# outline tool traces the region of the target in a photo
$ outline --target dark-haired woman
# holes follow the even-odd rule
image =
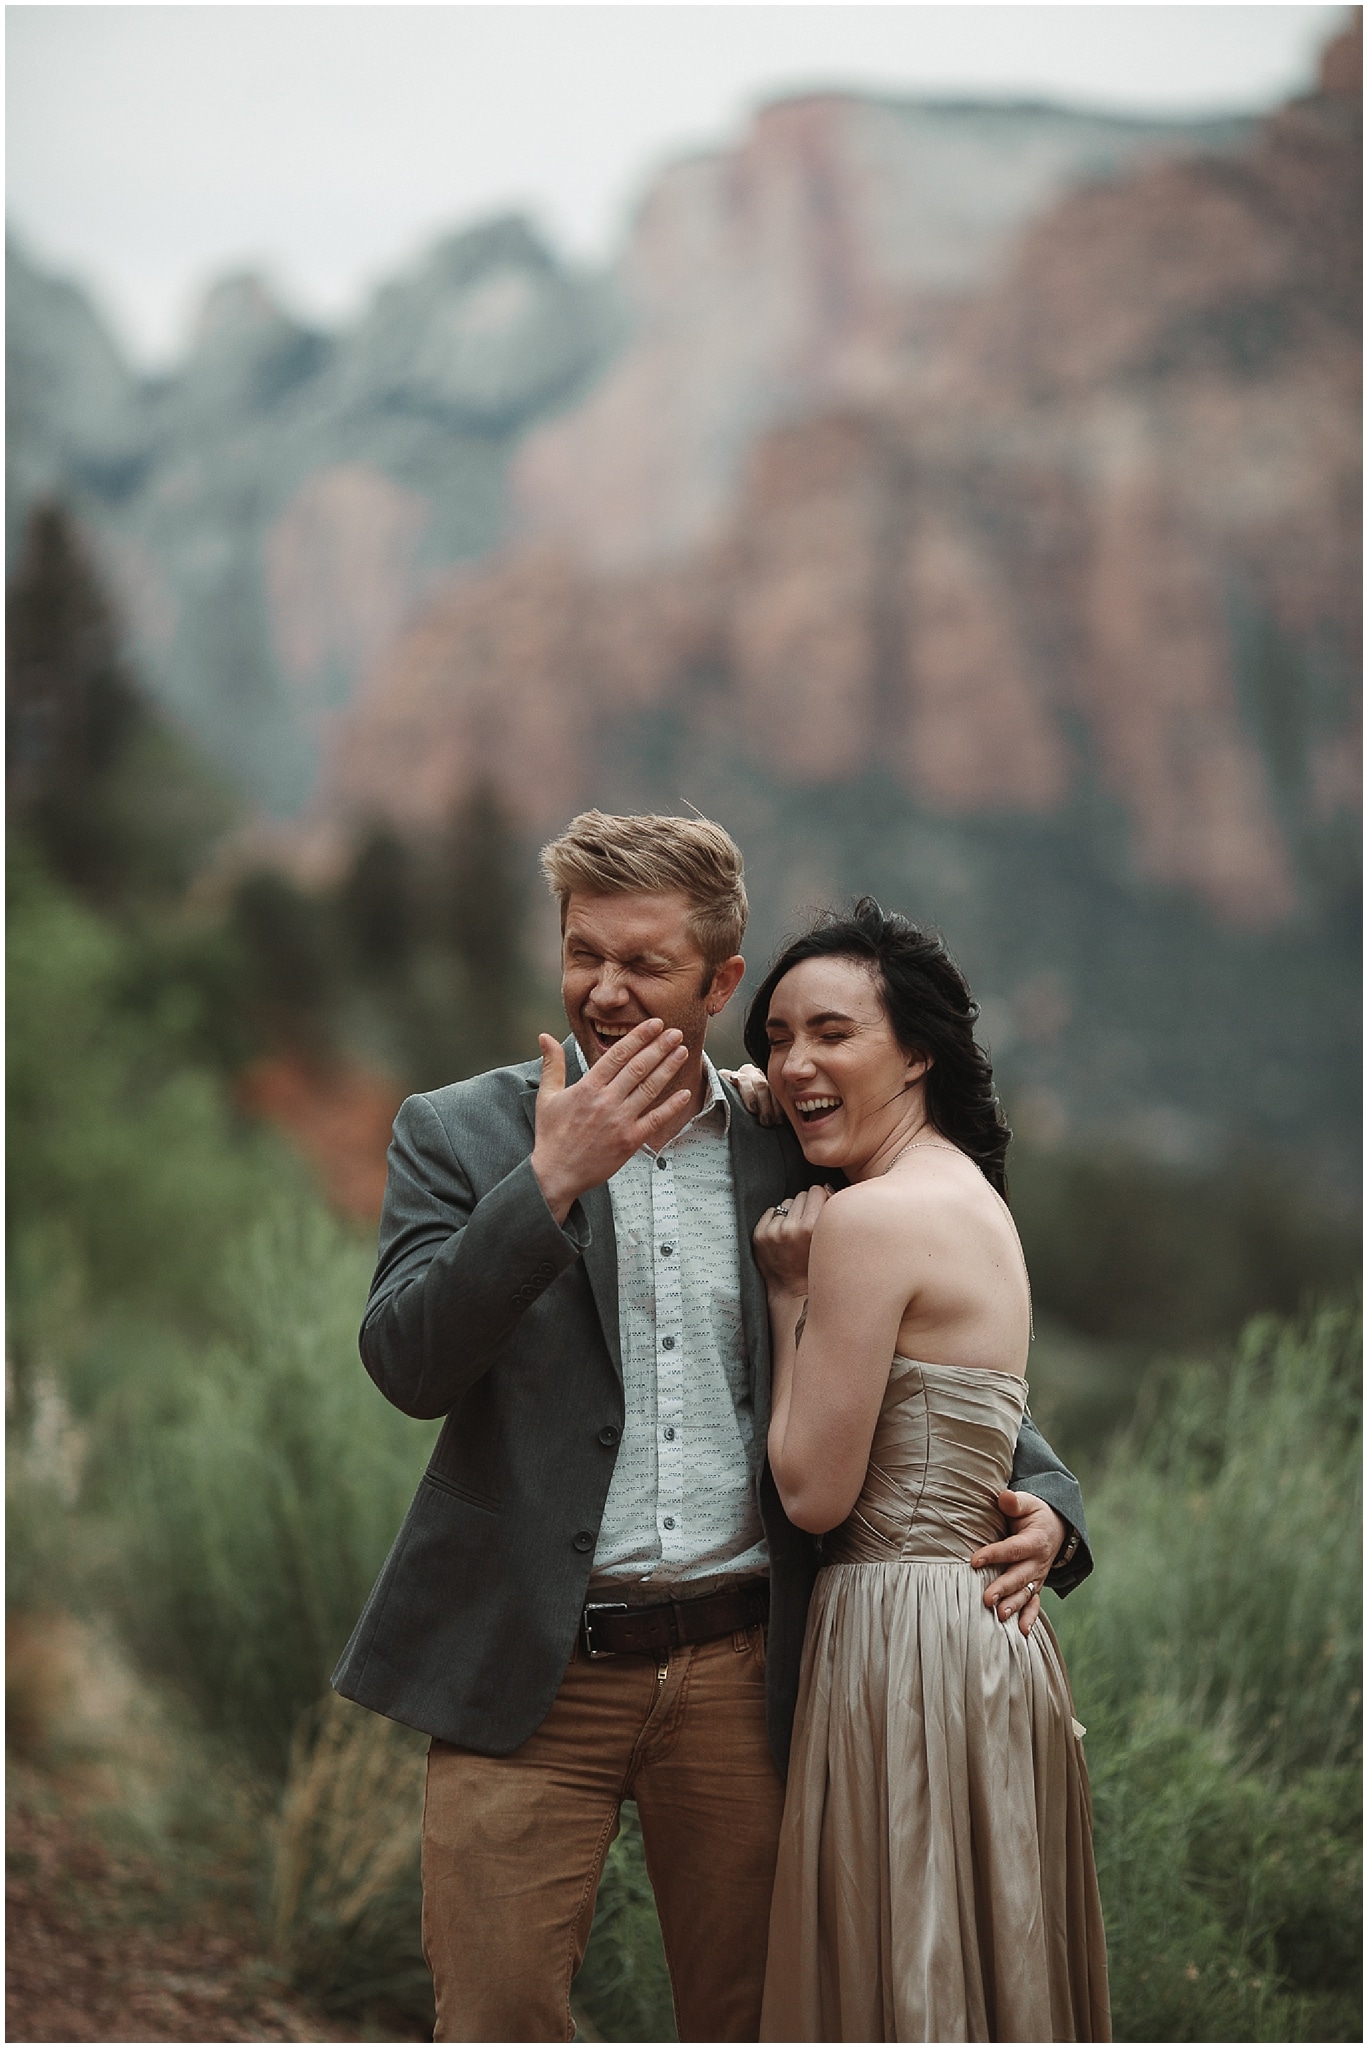
[[[1092,1857],[1090,1803],[1078,1727],[1056,1641],[1043,1619],[1028,1635],[994,1620],[969,1556],[1004,1533],[1000,1503],[1025,1402],[1031,1294],[1020,1246],[1004,1196],[1007,1141],[967,986],[939,941],[863,899],[850,919],[828,919],[783,953],[750,1008],[746,1042],[811,1163],[846,1178],[838,1193],[815,1186],[762,1220],[754,1242],[769,1294],[774,1370],[769,1462],[789,1517],[824,1538],[824,1563],[810,1609],[771,1924],[762,2038],[774,2040],[1109,2040],[1104,1935]]]

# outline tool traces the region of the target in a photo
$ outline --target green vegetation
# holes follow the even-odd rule
[[[216,1870],[248,1871],[278,1965],[328,2006],[393,2035],[431,2027],[416,1915],[422,1740],[325,1697],[328,1674],[400,1521],[433,1434],[390,1409],[365,1379],[354,1349],[372,1247],[329,1214],[294,1155],[235,1111],[227,1075],[262,1046],[366,1050],[429,1082],[508,1052],[527,991],[516,945],[517,869],[500,820],[477,792],[442,856],[372,835],[333,894],[312,898],[281,877],[249,877],[217,911],[177,893],[200,854],[138,790],[143,778],[197,785],[173,738],[133,701],[61,533],[47,535],[29,635],[25,768],[10,855],[10,1607],[111,1621],[166,1707],[162,1846],[186,1895],[211,1896]],[[1055,1613],[1086,1724],[1120,2039],[1349,2039],[1358,2038],[1358,1315],[1346,1307],[1296,1308],[1305,1290],[1345,1292],[1343,1247],[1251,1176],[1235,1222],[1214,1223],[1220,1189],[1108,1162],[1026,1160],[1016,1186],[1043,1305],[1036,1406],[1087,1462],[1097,1576]],[[576,2004],[607,2039],[669,2038],[669,1991],[633,1812],[611,1854]],[[116,701],[116,739],[95,754],[50,739],[82,725],[42,709],[42,646],[61,652],[73,701]],[[18,1700],[10,1728],[42,1748],[32,1699]],[[441,872],[463,877],[454,902],[438,887]]]
[[[1133,2040],[1355,2039],[1359,2023],[1360,1831],[1359,1602],[1361,1317],[1347,1309],[1325,1309],[1294,1321],[1264,1318],[1247,1327],[1233,1357],[1156,1367],[1147,1378],[1137,1419],[1115,1445],[1090,1500],[1090,1532],[1102,1565],[1087,1587],[1054,1610],[1081,1718],[1087,1723],[1100,1877],[1109,1930],[1116,2035]]]
[[[258,1804],[280,1803],[275,1871],[261,1875],[274,1950],[298,1982],[337,2007],[421,2029],[427,1993],[416,1943],[416,1829],[421,1800],[421,1744],[360,1714],[342,1732],[316,1705],[420,1470],[432,1431],[390,1411],[361,1374],[353,1339],[369,1272],[370,1248],[329,1217],[287,1153],[234,1116],[213,1076],[178,1057],[178,1039],[123,1006],[125,937],[24,861],[13,862],[11,920],[14,1444],[10,1531],[11,1597],[24,1605],[113,1610],[140,1659],[255,1784]],[[1255,1321],[1235,1353],[1145,1371],[1137,1412],[1089,1492],[1099,1574],[1056,1613],[1088,1735],[1119,2036],[1138,2039],[1352,2039],[1357,2026],[1357,1317],[1329,1308],[1305,1319]],[[669,2000],[639,1844],[630,1814],[612,1854],[578,2002],[606,2038],[666,2038]]]

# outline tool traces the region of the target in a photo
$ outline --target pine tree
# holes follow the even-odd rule
[[[470,1034],[481,1065],[491,1065],[526,1055],[518,1039],[519,1013],[527,991],[523,948],[525,893],[520,874],[522,854],[511,818],[493,785],[487,780],[475,784],[457,806],[449,835],[446,868],[447,928],[465,969],[470,996]]]
[[[56,875],[99,904],[123,907],[137,897],[174,894],[184,886],[231,814],[225,793],[141,691],[123,656],[117,619],[70,517],[59,504],[45,502],[31,516],[9,597],[7,624],[7,782],[12,824],[31,837]]]

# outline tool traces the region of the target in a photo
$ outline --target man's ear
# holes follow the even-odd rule
[[[722,962],[713,972],[706,998],[706,1006],[709,1016],[715,1016],[725,1008],[744,977],[745,963],[743,956],[737,954]]]

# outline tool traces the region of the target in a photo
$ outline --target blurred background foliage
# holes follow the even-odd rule
[[[158,1729],[154,1789],[119,1809],[193,1892],[231,1885],[251,1901],[277,1967],[329,2010],[368,2031],[415,2039],[431,2026],[430,1993],[418,1946],[417,1861],[423,1743],[326,1695],[327,1678],[407,1505],[434,1432],[388,1409],[359,1368],[354,1339],[371,1267],[371,1235],[252,1102],[264,1064],[286,1062],[319,1097],[351,1069],[386,1076],[396,1097],[525,1052],[557,1003],[528,956],[534,854],[483,786],[426,842],[375,828],[326,888],[221,858],[233,800],[126,668],[107,601],[61,508],[45,504],[32,519],[10,599],[9,1610],[22,1626],[60,1615],[128,1663],[134,1719]],[[1185,1171],[1115,1149],[1071,1151],[1035,1143],[1013,1150],[1012,1189],[1034,1277],[1040,1332],[1032,1370],[1036,1415],[1085,1477],[1099,1572],[1080,1596],[1055,1609],[1088,1737],[1119,2039],[1357,2039],[1359,1331],[1354,1231],[1256,1157]],[[589,2038],[672,2039],[668,1984],[632,1809],[611,1852],[576,2007]],[[11,1664],[10,1745],[33,1768],[59,1758],[69,1717],[22,1657]]]

